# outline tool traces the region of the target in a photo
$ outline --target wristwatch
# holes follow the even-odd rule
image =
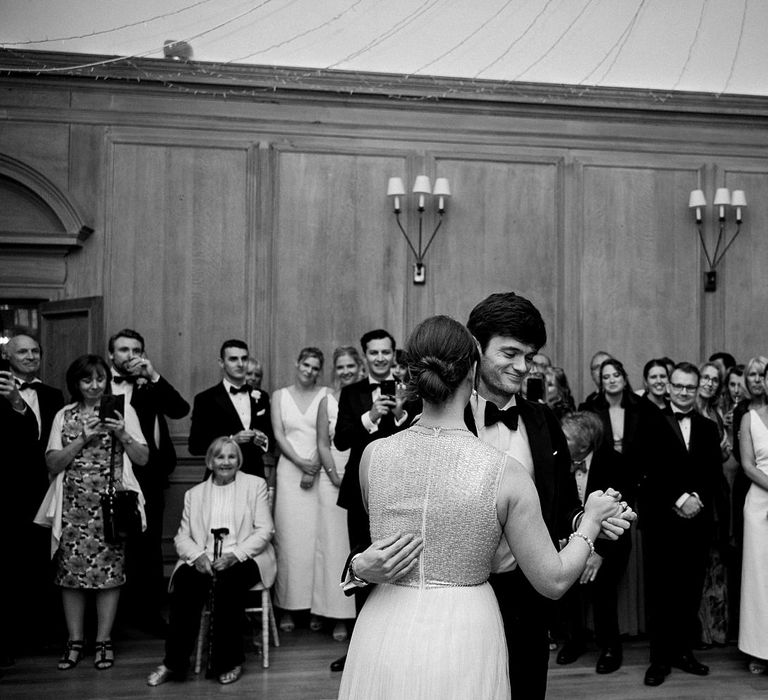
[[[354,569],[354,565],[356,560],[362,553],[358,553],[353,556],[350,561],[348,569],[349,574],[350,578],[350,582],[354,585],[358,587],[363,587],[371,584],[369,582],[362,578],[357,575]]]

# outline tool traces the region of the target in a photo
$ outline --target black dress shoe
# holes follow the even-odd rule
[[[644,684],[648,686],[657,686],[662,684],[667,676],[670,672],[670,668],[669,666],[656,663],[652,663],[646,671],[644,679]]]
[[[687,673],[700,676],[708,675],[709,671],[709,667],[697,661],[694,657],[692,653],[687,653],[680,656],[671,663],[671,665]]]
[[[563,646],[557,655],[556,659],[556,663],[560,665],[566,665],[574,662],[585,652],[585,646],[583,643],[568,641]]]
[[[623,654],[621,647],[608,647],[603,649],[598,659],[596,666],[596,673],[601,674],[608,674],[617,670],[621,667]]]
[[[345,655],[337,659],[330,664],[330,670],[333,672],[340,672],[344,670],[346,659],[346,655]]]

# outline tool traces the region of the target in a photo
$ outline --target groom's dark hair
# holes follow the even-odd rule
[[[544,322],[538,310],[528,299],[512,292],[492,294],[475,306],[470,315],[466,326],[480,344],[483,353],[494,336],[504,336],[511,337],[522,343],[533,346],[538,350],[546,344],[546,331]]]

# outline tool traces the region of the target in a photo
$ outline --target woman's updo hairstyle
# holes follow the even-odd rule
[[[474,363],[479,360],[479,353],[476,341],[464,325],[445,315],[437,315],[429,318],[419,324],[411,333],[406,344],[406,360],[410,378],[408,386],[409,392],[431,403],[441,403],[453,394],[466,377]]]

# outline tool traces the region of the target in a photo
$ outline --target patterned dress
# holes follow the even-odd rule
[[[57,569],[54,584],[67,588],[86,589],[106,589],[120,586],[125,582],[124,563],[124,546],[108,544],[104,539],[100,498],[107,488],[109,477],[110,452],[112,435],[106,434],[92,440],[65,469],[63,487],[62,532],[58,551],[56,555]],[[64,447],[76,439],[83,429],[84,412],[79,405],[65,409],[61,433],[61,446]],[[115,457],[115,477],[118,482],[122,478],[123,447],[118,439]]]

